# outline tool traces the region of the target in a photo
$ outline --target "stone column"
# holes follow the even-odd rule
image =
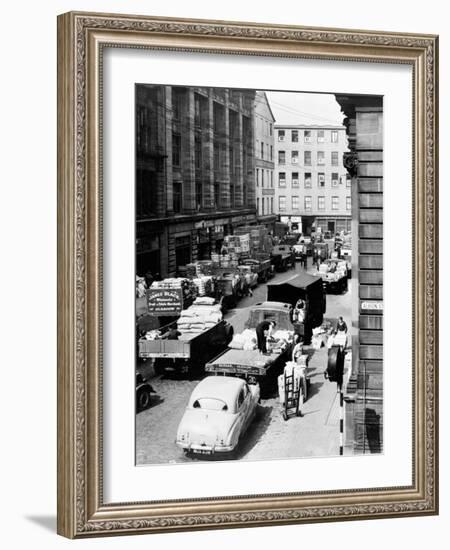
[[[163,214],[173,215],[173,178],[172,155],[172,87],[170,86],[161,87],[161,96],[158,92],[157,111],[158,109],[158,136],[161,136],[159,143],[163,144],[161,148],[165,157],[161,163],[165,168],[165,202]]]
[[[196,211],[195,190],[195,140],[194,123],[195,115],[194,92],[193,88],[190,87],[186,89],[185,99],[181,116],[182,125],[181,126],[181,170],[183,182],[183,212],[191,213]]]
[[[243,154],[245,145],[244,141],[243,124],[243,115],[240,113],[238,113],[237,120],[237,140],[238,146],[235,150],[236,158],[236,166],[237,164],[235,187],[235,206],[239,208],[243,206],[243,200],[244,192],[243,194],[244,178],[244,156]]]
[[[213,100],[211,95],[209,95],[205,103],[205,111],[203,111],[202,122],[202,167],[203,177],[202,181],[203,187],[203,204],[205,210],[212,210],[214,205],[214,151],[213,147],[214,139],[213,116]]]

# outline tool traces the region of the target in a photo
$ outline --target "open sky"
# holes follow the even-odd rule
[[[337,102],[332,94],[303,93],[293,92],[275,92],[271,91],[266,93],[277,124],[286,124],[325,125],[323,124],[341,125],[344,117]]]

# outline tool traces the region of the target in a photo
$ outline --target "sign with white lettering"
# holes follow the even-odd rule
[[[361,310],[383,310],[383,302],[380,302],[365,301],[361,302]]]
[[[150,289],[147,291],[148,311],[151,314],[158,316],[175,316],[180,313],[183,307],[183,296],[181,287],[176,289]]]

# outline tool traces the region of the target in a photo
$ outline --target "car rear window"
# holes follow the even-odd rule
[[[221,410],[225,411],[228,410],[228,405],[222,400],[215,398],[201,398],[196,400],[195,400],[193,404],[193,408],[198,408],[206,410],[221,411]]]

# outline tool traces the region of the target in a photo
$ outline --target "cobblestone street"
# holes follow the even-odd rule
[[[262,399],[256,417],[240,442],[235,458],[242,460],[252,460],[335,455],[339,454],[339,400],[335,384],[325,380],[323,373],[327,365],[327,347],[319,350],[311,350],[312,355],[309,365],[311,370],[310,389],[307,401],[303,405],[301,417],[292,417],[287,421],[283,420],[276,390],[267,399]],[[140,465],[147,464],[189,462],[193,460],[212,460],[208,457],[195,458],[187,457],[175,444],[176,431],[185,409],[188,399],[198,380],[176,379],[152,375],[150,363],[140,365],[140,369],[147,370],[151,377],[151,383],[156,393],[152,395],[152,406],[136,415],[136,463]],[[266,299],[266,285],[259,285],[255,290],[253,297],[247,297],[240,301],[237,308],[228,312],[225,317],[233,326],[236,332],[243,330],[250,306]],[[326,319],[336,319],[340,314],[351,324],[351,285],[349,281],[349,291],[341,295],[327,295]],[[295,270],[277,274],[273,282],[287,281],[303,269],[297,264]],[[308,271],[313,272],[310,264]]]

